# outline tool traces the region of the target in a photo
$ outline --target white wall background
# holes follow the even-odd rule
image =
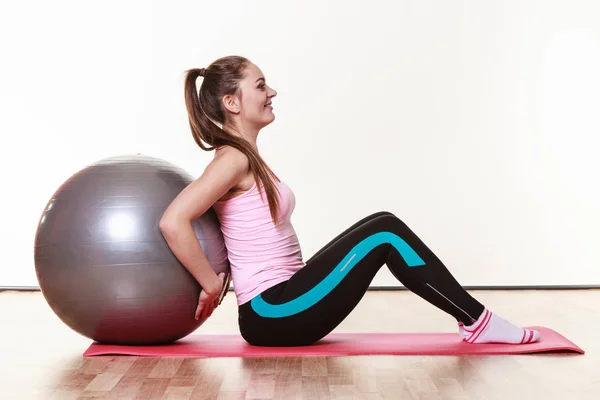
[[[258,1],[105,1],[101,2],[25,0],[3,4],[0,19],[1,54],[0,75],[1,188],[0,205],[2,212],[0,286],[37,286],[33,261],[33,241],[38,219],[49,197],[67,177],[89,163],[108,156],[139,152],[172,161],[198,177],[213,155],[196,148],[188,127],[183,98],[183,74],[187,68],[204,67],[219,56],[243,54],[259,65],[279,95],[274,101],[276,121],[260,134],[260,151],[281,178],[293,187],[298,201],[294,219],[306,259],[338,233],[361,217],[383,208],[396,213],[432,248],[464,285],[567,285],[600,284],[597,251],[600,210],[598,138],[600,127],[600,3],[593,0],[555,1],[404,0],[394,1]],[[373,285],[398,285],[384,267]]]

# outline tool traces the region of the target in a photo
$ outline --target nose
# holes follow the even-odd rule
[[[271,92],[269,96],[271,98],[277,96],[277,91],[275,91],[275,90],[271,88]]]

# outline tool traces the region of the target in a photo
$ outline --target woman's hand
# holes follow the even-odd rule
[[[198,320],[200,319],[204,320],[208,318],[212,314],[214,310],[220,303],[223,297],[223,291],[225,283],[225,273],[220,273],[218,276],[218,282],[215,287],[203,289],[200,294],[199,299],[198,305],[195,314],[195,319]]]

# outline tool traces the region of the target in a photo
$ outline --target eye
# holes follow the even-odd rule
[[[260,89],[264,89],[265,85],[264,83],[260,84],[259,87]]]

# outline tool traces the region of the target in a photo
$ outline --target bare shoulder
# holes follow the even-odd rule
[[[247,175],[250,167],[248,158],[244,153],[232,147],[227,146],[216,151],[213,160],[209,163],[200,179],[204,178],[208,182],[220,189],[218,193],[222,195],[214,201],[219,199],[226,193],[237,186]]]
[[[237,149],[229,146],[225,146],[215,151],[213,160],[211,164],[216,162],[220,165],[224,165],[227,163],[231,163],[233,168],[249,168],[249,162],[247,157],[244,153]]]
[[[214,162],[219,158],[221,159],[219,163],[225,166],[229,164],[233,165],[233,168],[239,168],[245,172],[241,172],[240,178],[235,185],[232,185],[226,194],[219,199],[222,200],[228,200],[250,189],[254,182],[254,176],[250,170],[250,167],[248,159],[246,155],[237,149],[230,147],[220,149],[216,154]]]
[[[247,177],[249,166],[249,161],[243,153],[233,148],[224,148],[219,151],[205,169],[201,176],[188,185],[171,203],[163,216],[162,226],[176,226],[181,223],[186,223],[199,217],[240,182]]]

